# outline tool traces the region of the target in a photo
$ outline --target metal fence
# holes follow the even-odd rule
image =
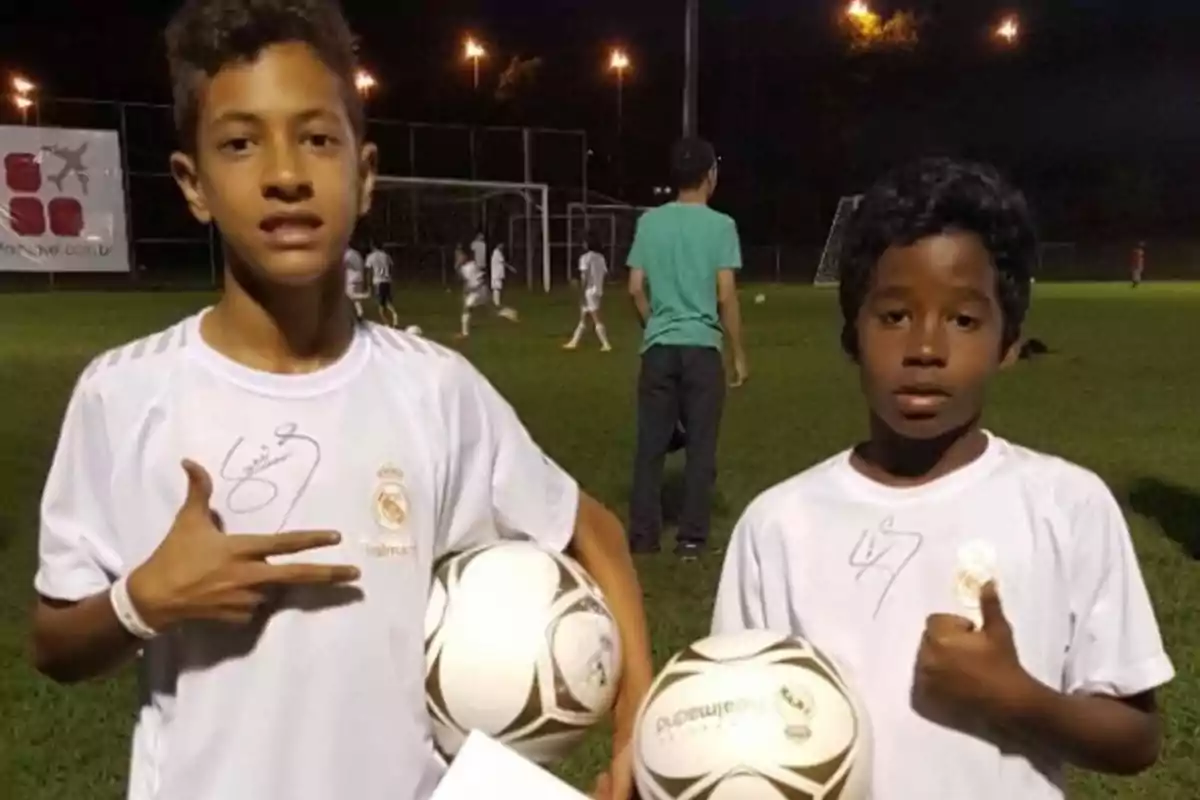
[[[29,122],[43,126],[118,131],[121,140],[132,270],[129,274],[49,274],[0,272],[0,289],[69,288],[140,288],[214,287],[221,278],[221,257],[217,233],[191,218],[168,170],[169,157],[177,141],[170,105],[68,98],[41,98]],[[385,175],[550,184],[565,198],[579,200],[588,196],[588,144],[586,132],[543,128],[483,127],[371,119],[367,136],[380,146],[380,172]]]
[[[618,280],[640,210],[588,190],[589,145],[586,132],[540,128],[490,127],[370,119],[368,136],[380,146],[380,173],[394,176],[546,184],[550,186],[551,243],[556,281],[570,274],[594,209],[596,230],[610,256],[613,277]],[[220,246],[216,232],[191,218],[169,173],[168,160],[176,141],[170,106],[163,104],[42,97],[29,122],[49,127],[117,130],[122,141],[132,270],[128,275],[0,273],[0,290],[48,288],[143,289],[216,286],[221,276]],[[1090,242],[1050,243],[1044,246],[1038,275],[1041,280],[1126,280],[1134,242],[1099,240]],[[744,275],[747,280],[811,283],[821,259],[822,245],[746,245]],[[1200,279],[1200,242],[1186,238],[1147,242],[1147,279]],[[448,249],[438,246],[430,256],[430,269],[413,271],[413,280],[452,280]],[[516,250],[541,245],[512,234]]]

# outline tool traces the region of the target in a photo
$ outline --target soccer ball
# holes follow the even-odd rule
[[[502,308],[498,313],[499,316],[504,319],[511,322],[519,322],[519,314],[515,309],[509,308]]]
[[[871,748],[870,727],[861,704],[831,661],[812,645],[800,639],[766,631],[749,631],[699,641],[676,656],[656,679],[640,711],[634,735],[635,778],[642,800],[784,800],[798,796],[817,800],[863,800],[869,796]]]
[[[765,294],[758,294],[755,298],[755,303],[759,305],[765,304],[767,298]]]
[[[622,664],[618,627],[597,584],[574,560],[529,541],[502,541],[446,557],[436,566],[425,620],[426,698],[436,744],[445,756],[452,759],[472,730],[482,731],[536,764],[551,765],[563,759],[610,710],[616,697]]]
[[[411,325],[406,328],[405,331],[407,334],[415,336],[423,336],[423,332],[422,328],[418,325]]]

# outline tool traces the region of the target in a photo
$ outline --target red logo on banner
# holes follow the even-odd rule
[[[84,231],[84,216],[82,204],[74,197],[67,195],[53,197],[46,206],[37,195],[43,187],[43,175],[38,153],[10,153],[3,158],[4,181],[9,190],[15,194],[9,201],[8,215],[13,233],[20,237],[43,237],[47,231],[56,236],[66,238],[78,238]],[[60,146],[42,147],[41,153],[60,159],[62,165],[56,173],[45,175],[45,181],[54,185],[59,192],[63,192],[68,178],[75,177],[84,196],[88,193],[89,175],[84,159],[88,147],[85,143],[74,149]]]

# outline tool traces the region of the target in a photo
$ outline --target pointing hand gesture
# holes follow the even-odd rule
[[[175,623],[186,620],[213,620],[246,624],[269,598],[271,587],[300,584],[319,585],[345,584],[359,579],[359,571],[356,567],[315,564],[268,564],[267,557],[294,554],[338,544],[342,536],[332,531],[291,532],[274,535],[228,535],[222,532],[211,509],[212,479],[201,466],[190,461],[182,462],[188,480],[187,496],[169,532],[153,555],[129,576],[130,598],[146,623],[159,632]]]

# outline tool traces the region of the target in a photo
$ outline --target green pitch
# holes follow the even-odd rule
[[[1141,559],[1180,678],[1161,697],[1168,732],[1165,758],[1153,772],[1132,782],[1079,778],[1072,798],[1194,798],[1200,781],[1200,679],[1193,666],[1200,662],[1200,568],[1189,554],[1200,551],[1200,285],[1147,285],[1135,291],[1124,285],[1039,285],[1028,333],[1046,341],[1057,353],[1013,369],[995,388],[988,425],[1012,439],[1077,460],[1104,475],[1130,514]],[[26,638],[35,550],[37,502],[61,415],[75,376],[92,354],[165,325],[211,298],[184,294],[61,294],[0,296],[0,615],[0,795],[18,800],[115,800],[122,797],[134,698],[130,677],[62,690],[39,677],[28,666]],[[752,381],[730,397],[722,440],[715,528],[723,538],[746,503],[760,490],[847,445],[863,430],[855,373],[840,355],[834,294],[827,290],[763,286],[743,292]],[[592,339],[576,354],[559,350],[577,320],[573,296],[512,295],[523,316],[519,325],[482,317],[465,351],[511,400],[540,442],[593,492],[624,515],[631,459],[638,331],[622,292],[613,289],[606,312],[617,353],[601,354]],[[659,663],[688,641],[704,634],[721,558],[718,553],[697,564],[680,565],[668,554],[639,561]],[[457,326],[458,293],[400,289],[397,300],[404,324],[420,324],[432,338],[448,340]],[[606,756],[599,738],[565,769],[571,779],[593,775]],[[763,306],[749,302],[760,291],[768,296]]]

